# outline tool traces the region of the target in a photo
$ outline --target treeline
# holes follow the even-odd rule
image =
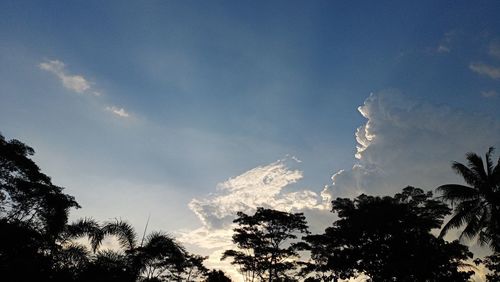
[[[478,155],[467,153],[468,164],[453,163],[453,169],[461,175],[469,186],[449,184],[438,187],[440,197],[433,197],[432,192],[425,192],[420,188],[407,187],[394,196],[377,197],[361,195],[354,199],[338,198],[332,202],[332,212],[337,215],[336,221],[321,234],[310,234],[305,217],[302,213],[292,213],[260,208],[252,215],[237,213],[233,238],[235,249],[225,251],[222,258],[236,266],[246,281],[336,281],[365,274],[372,281],[469,281],[480,263],[489,268],[488,281],[500,281],[500,158],[494,166],[491,148],[484,162]],[[207,258],[190,253],[174,238],[164,232],[152,232],[140,237],[127,222],[119,220],[100,223],[88,217],[68,224],[68,216],[71,209],[80,207],[73,197],[63,193],[63,188],[55,186],[30,158],[34,153],[33,149],[17,140],[7,140],[0,134],[0,281],[217,281],[226,282],[230,280],[223,271],[207,269],[202,262]],[[472,261],[473,255],[466,246],[457,241],[449,242],[442,238],[452,228],[463,228],[462,237],[470,239],[476,238],[493,251],[490,256]],[[119,243],[120,250],[102,249],[102,243],[110,235]],[[435,236],[430,231],[440,229],[442,234]],[[451,214],[451,219],[443,225],[445,217]],[[87,240],[89,244],[82,244],[82,238]]]

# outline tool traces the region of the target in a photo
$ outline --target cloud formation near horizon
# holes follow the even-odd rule
[[[209,228],[220,228],[229,225],[235,217],[236,213],[240,211],[247,213],[251,213],[255,211],[257,207],[263,207],[292,212],[296,212],[305,209],[325,209],[320,198],[317,193],[309,190],[302,190],[294,192],[283,192],[286,187],[299,181],[303,176],[302,171],[289,169],[289,166],[299,162],[292,156],[290,159],[279,160],[268,165],[260,166],[252,169],[238,176],[229,179],[217,185],[217,192],[203,199],[193,199],[189,204],[190,209],[193,210],[203,224]]]
[[[211,267],[222,268],[234,277],[239,277],[234,267],[230,265],[228,261],[219,261],[223,251],[232,247],[231,239],[234,226],[232,222],[236,217],[237,212],[241,211],[252,215],[258,207],[262,207],[291,212],[296,212],[315,213],[317,219],[321,215],[329,215],[329,205],[323,201],[318,193],[306,189],[290,192],[284,191],[291,185],[303,178],[303,171],[289,168],[300,163],[296,157],[289,157],[269,164],[257,167],[218,184],[216,192],[201,199],[193,199],[189,204],[190,209],[197,215],[202,224],[201,228],[182,233],[180,239],[183,243],[195,246],[209,251],[210,256],[207,262]]]

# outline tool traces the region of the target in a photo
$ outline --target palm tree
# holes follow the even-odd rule
[[[89,239],[92,250],[97,258],[106,258],[106,261],[126,262],[131,274],[137,278],[142,275],[147,279],[156,279],[167,273],[171,276],[176,276],[185,269],[188,256],[187,251],[169,235],[159,232],[153,232],[141,240],[141,245],[138,244],[137,235],[133,227],[128,223],[124,221],[118,220],[106,223],[102,226],[92,219],[86,218],[67,226],[64,237],[66,242],[70,242],[74,239],[86,236]],[[122,250],[122,254],[116,252],[99,250],[103,240],[108,236],[112,236],[116,238]],[[126,259],[114,260],[109,259],[117,257]]]
[[[500,251],[500,159],[495,167],[492,158],[494,148],[491,146],[485,156],[485,164],[481,157],[474,153],[466,153],[467,165],[457,162],[453,162],[452,167],[456,173],[460,175],[469,186],[457,184],[448,184],[438,187],[437,190],[442,193],[442,199],[451,203],[454,208],[454,212],[451,219],[446,223],[441,232],[440,237],[444,236],[450,229],[457,228],[466,225],[459,238],[471,239],[477,236],[480,245],[489,245],[494,251]]]

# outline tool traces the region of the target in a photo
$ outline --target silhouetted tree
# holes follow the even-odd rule
[[[471,239],[478,236],[478,241],[481,245],[487,244],[496,251],[500,251],[500,158],[495,167],[492,159],[493,147],[485,154],[485,164],[482,158],[474,153],[466,153],[467,165],[456,162],[452,163],[452,167],[464,180],[469,186],[454,184],[442,185],[436,189],[442,193],[442,199],[450,202],[454,208],[454,213],[452,217],[443,228],[440,235],[443,236],[452,228],[458,228],[465,225],[460,237]]]
[[[232,280],[226,276],[226,274],[221,270],[213,270],[209,272],[208,271],[207,276],[205,282],[231,282]]]
[[[53,185],[49,177],[41,172],[39,168],[29,157],[34,154],[34,150],[30,147],[17,140],[7,141],[0,133],[0,250],[0,274],[4,281],[32,281],[53,280],[57,279],[56,274],[61,272],[61,269],[55,269],[55,258],[59,251],[60,247],[56,242],[64,229],[68,219],[69,209],[79,207],[74,198],[63,193],[63,188]]]
[[[239,225],[234,229],[233,242],[237,245],[240,250],[226,250],[223,255],[222,259],[232,258],[232,264],[239,265],[241,271],[247,281],[252,281],[257,278],[261,280],[275,281],[288,278],[287,272],[296,268],[296,263],[290,259],[298,256],[296,245],[292,240],[297,238],[297,234],[308,234],[305,218],[302,213],[288,213],[259,207],[254,215],[248,215],[242,212],[238,212],[238,218],[233,221]]]
[[[408,187],[393,197],[377,197],[362,195],[353,200],[349,199],[338,198],[332,202],[332,211],[338,213],[339,219],[321,235],[308,236],[304,238],[310,245],[313,262],[318,264],[318,269],[312,268],[312,270],[323,272],[330,271],[335,274],[322,281],[335,281],[339,278],[345,279],[363,273],[369,276],[374,281],[467,281],[473,272],[459,272],[460,267],[464,265],[463,260],[473,257],[466,247],[456,242],[449,243],[432,235],[430,231],[441,226],[444,217],[451,211],[445,204],[432,198],[432,192],[425,193],[419,188]],[[320,274],[316,279],[321,280]]]
[[[67,237],[73,239],[84,236],[88,238],[93,251],[96,252],[104,239],[108,236],[115,237],[123,250],[119,253],[123,255],[125,259],[118,260],[114,259],[114,265],[122,263],[122,268],[127,270],[120,275],[129,275],[129,281],[135,281],[141,277],[147,281],[177,281],[183,279],[189,280],[199,275],[203,275],[205,269],[202,263],[204,258],[196,256],[190,254],[169,235],[159,232],[152,232],[142,240],[141,245],[138,244],[137,236],[133,227],[125,221],[117,220],[112,222],[108,222],[101,226],[92,219],[82,219],[66,227]],[[102,271],[102,269],[97,268],[99,261],[93,261],[94,268],[92,271]],[[103,262],[109,262],[109,260],[103,260]],[[116,255],[111,258],[118,258]]]

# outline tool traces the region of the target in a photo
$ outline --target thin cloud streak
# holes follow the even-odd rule
[[[475,72],[481,75],[485,75],[493,79],[500,79],[500,67],[496,67],[482,63],[471,63],[469,66],[470,69]]]
[[[489,50],[489,54],[493,57],[500,59],[500,43],[496,42],[491,44],[490,43]]]
[[[498,92],[494,91],[495,90],[491,90],[489,91],[485,91],[481,92],[481,96],[485,98],[492,98],[497,97],[499,96]]]
[[[123,118],[127,118],[131,115],[123,108],[122,108],[114,106],[107,106],[105,109],[113,114]]]
[[[39,68],[43,70],[47,71],[57,76],[60,80],[64,87],[72,91],[79,93],[85,93],[96,96],[100,96],[100,92],[94,90],[90,91],[91,89],[91,84],[86,78],[81,75],[72,75],[67,73],[65,69],[65,64],[58,60],[51,60],[39,64]]]
[[[38,64],[39,68],[43,70],[51,73],[58,77],[61,82],[65,88],[77,93],[81,93],[90,95],[95,96],[101,96],[101,92],[97,90],[92,87],[92,83],[82,75],[75,75],[69,74],[66,70],[66,65],[62,61],[56,60],[49,60]],[[105,107],[105,110],[121,118],[127,118],[131,115],[122,107],[111,105]]]

